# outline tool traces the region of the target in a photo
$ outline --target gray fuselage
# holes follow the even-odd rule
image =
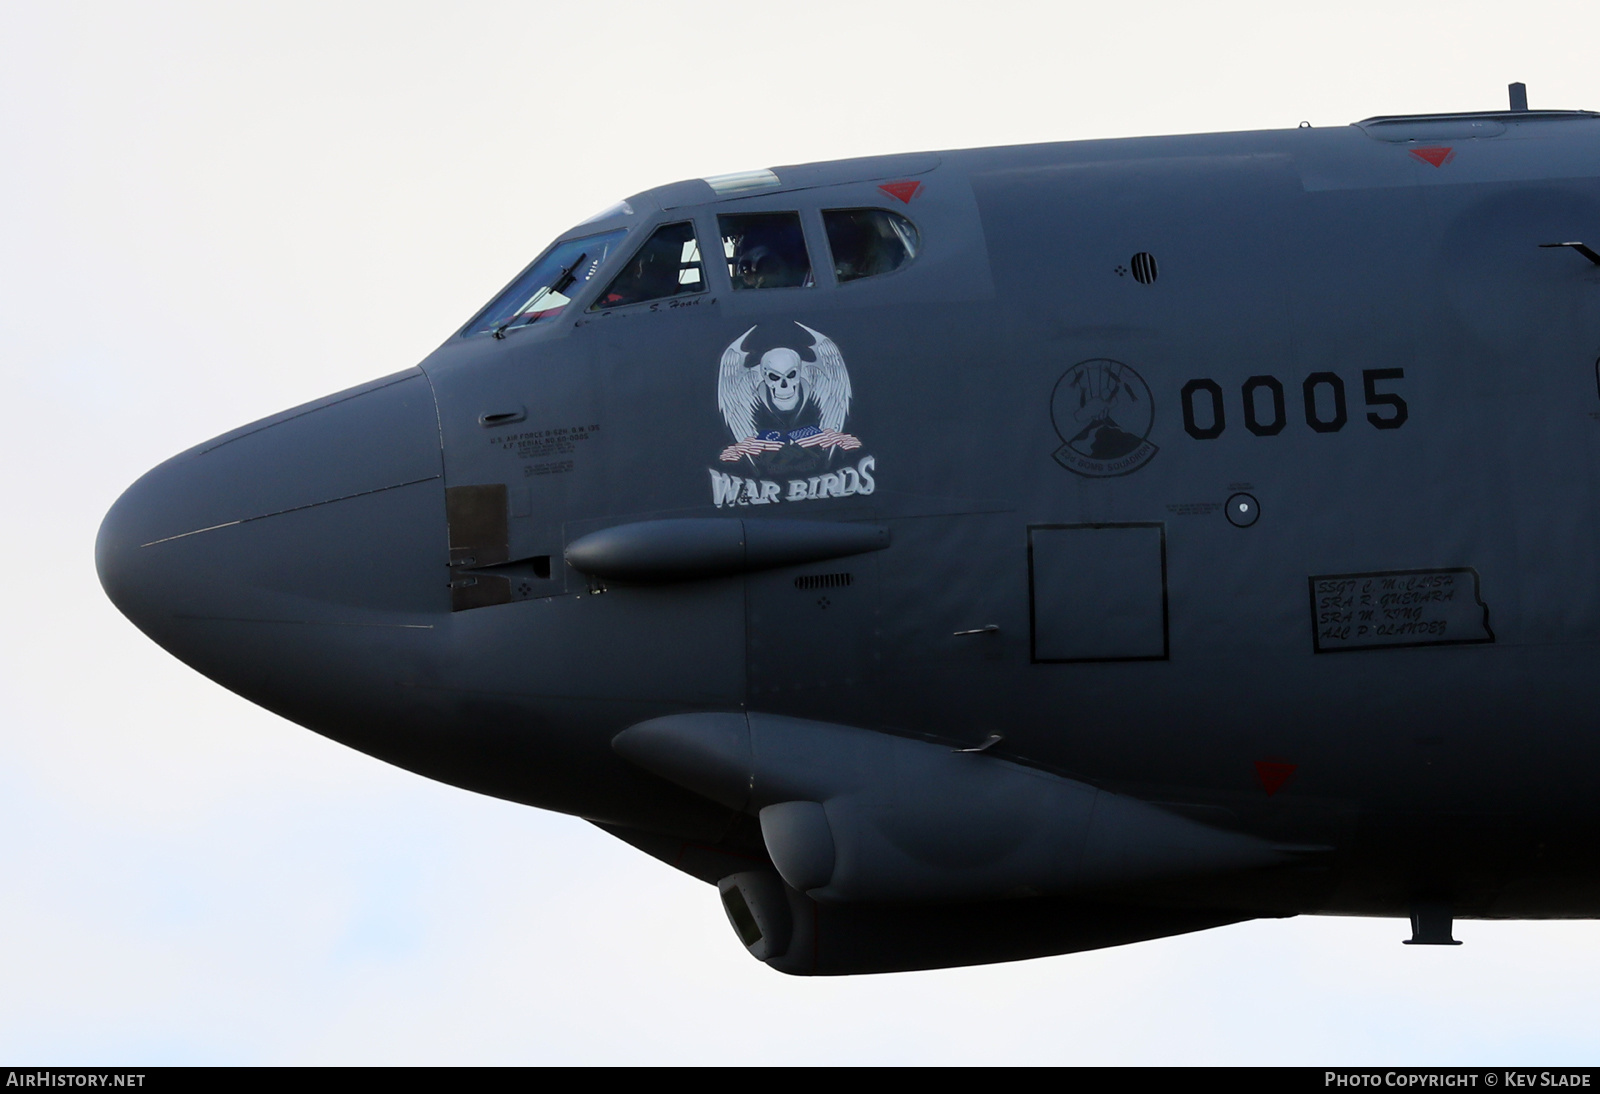
[[[1384,120],[1346,127],[945,152],[775,169],[776,184],[723,194],[698,179],[650,191],[563,240],[626,228],[625,240],[561,310],[512,330],[451,337],[416,368],[236,431],[170,460],[133,485],[107,517],[97,550],[103,583],[120,608],[172,653],[254,702],[371,755],[472,790],[585,817],[707,881],[767,867],[772,825],[618,754],[617,734],[669,714],[773,714],[929,743],[1112,793],[1286,851],[1278,867],[1156,879],[1117,900],[1201,917],[1128,937],[1262,914],[1404,915],[1431,901],[1476,918],[1598,915],[1600,566],[1594,556],[1600,483],[1600,268],[1561,241],[1600,244],[1600,116],[1555,112]],[[607,528],[715,520],[833,522],[887,529],[884,543],[795,564],[732,561],[629,580],[567,564],[569,546]],[[718,216],[793,212],[804,226],[810,284],[744,288],[724,257]],[[706,259],[697,291],[606,309],[601,288],[658,226],[690,223]],[[916,255],[893,271],[838,283],[823,213],[885,209],[915,225]],[[1128,940],[1114,933],[1003,952],[963,949],[797,971],[849,971],[983,960]],[[725,409],[739,380],[759,443],[740,453]],[[798,368],[801,395],[749,373],[764,360]]]

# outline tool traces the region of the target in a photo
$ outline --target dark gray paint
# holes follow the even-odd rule
[[[641,242],[657,224],[691,218],[706,243],[720,213],[799,210],[818,275],[815,287],[735,293],[715,260],[693,305],[591,312],[585,295],[558,317],[496,339],[451,337],[418,368],[251,426],[170,460],[131,487],[103,522],[96,554],[106,592],[151,637],[206,675],[286,717],[385,760],[488,795],[576,814],[739,898],[765,932],[750,951],[789,973],[850,973],[1004,960],[1117,944],[1261,916],[1305,913],[1418,916],[1420,941],[1447,939],[1453,917],[1590,917],[1600,914],[1599,679],[1600,269],[1556,242],[1600,241],[1600,117],[1574,112],[1374,119],[1353,127],[1004,148],[777,169],[783,186],[722,199],[696,180],[630,198],[635,214],[574,232],[628,225]],[[825,332],[847,360],[854,396],[845,428],[873,460],[871,494],[717,508],[709,485],[729,436],[717,409],[718,359],[752,325],[751,350],[809,347],[795,323]],[[653,585],[561,563],[598,532],[648,544],[651,522],[767,520],[888,529],[888,548],[767,569],[692,563]],[[1320,641],[1315,578],[1466,572],[1483,611],[1469,642]],[[1062,460],[1051,395],[1075,364],[1121,361],[1149,387],[1151,456],[1113,476]],[[915,220],[924,250],[895,273],[836,286],[825,258],[822,208],[888,207]],[[676,715],[695,725],[783,725],[779,766],[741,768],[711,744],[679,747],[669,771],[628,752],[634,728]],[[1120,525],[1161,532],[1163,654],[1157,658],[1149,560],[1095,547],[1088,569],[1144,592],[1064,581],[1069,538]],[[452,543],[446,491],[504,487],[505,514],[468,525],[495,543]],[[1199,379],[1220,393],[1224,428],[1209,440],[1186,431],[1181,392]],[[1136,866],[1186,848],[1187,871],[1096,872],[1086,847]],[[782,776],[792,798],[740,797],[727,771]],[[779,881],[769,846],[802,884],[852,869],[850,886],[802,892]],[[1117,803],[1060,816],[1007,789],[1020,778],[1050,801]],[[1054,540],[1030,573],[1030,529],[1088,529]],[[1122,274],[1139,251],[1158,261],[1153,283]],[[1458,635],[1460,610],[1409,620]],[[1222,508],[1237,494],[1258,505],[1242,528]],[[458,591],[477,573],[505,583],[489,597]],[[883,180],[923,184],[905,204],[879,190]],[[1024,859],[959,851],[1031,847]]]
[[[846,557],[889,547],[889,529],[869,524],[772,519],[748,522],[724,517],[663,519],[614,526],[582,537],[567,545],[566,563],[582,573],[605,579],[640,582],[665,582],[736,575]]]
[[[1119,525],[1039,526],[1029,528],[1030,598],[1033,621],[1032,658],[1037,662],[1060,662],[1164,659],[1167,655],[1167,628],[1164,529],[1160,524],[1123,524]]]

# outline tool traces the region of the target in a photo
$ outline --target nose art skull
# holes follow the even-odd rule
[[[764,353],[760,364],[771,404],[778,410],[791,411],[798,405],[800,396],[800,376],[801,356],[793,349],[777,348]]]

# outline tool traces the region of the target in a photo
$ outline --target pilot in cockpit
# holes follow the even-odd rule
[[[734,244],[729,266],[736,289],[809,286],[812,282],[810,265],[798,215],[789,214],[757,214],[723,218],[725,235],[730,223],[735,221]]]
[[[626,269],[618,276],[598,304],[608,308],[672,296],[684,291],[699,290],[698,282],[687,286],[680,283],[680,258],[683,246],[680,234],[665,228],[655,233],[633,258]],[[692,240],[692,229],[686,225],[677,227],[689,232]]]

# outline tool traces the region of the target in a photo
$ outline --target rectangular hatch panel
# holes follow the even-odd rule
[[[1032,627],[1032,660],[1036,663],[1167,659],[1168,651],[1164,526],[1158,523],[1033,526],[1029,528],[1029,560]]]

